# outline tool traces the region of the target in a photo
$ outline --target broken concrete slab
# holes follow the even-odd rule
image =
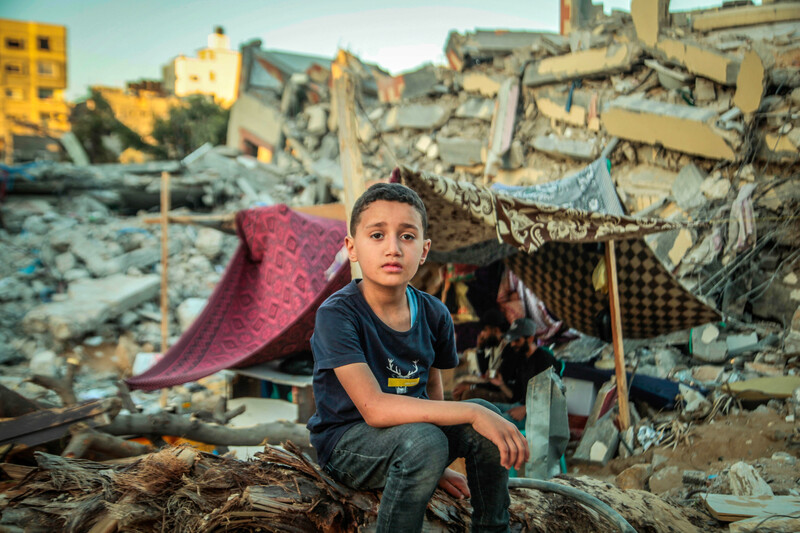
[[[648,46],[655,46],[662,28],[668,24],[669,18],[669,0],[631,0],[630,11],[637,37],[641,42]]]
[[[641,48],[633,43],[614,43],[607,47],[580,51],[544,59],[528,66],[523,77],[523,85],[533,87],[600,74],[609,74],[629,70],[641,55]]]
[[[692,30],[705,32],[719,29],[789,21],[800,20],[800,4],[793,2],[777,3],[768,5],[754,6],[746,6],[724,9],[696,14],[691,18]]]
[[[470,98],[459,106],[456,110],[455,116],[459,118],[463,118],[478,119],[487,121],[491,121],[495,106],[494,101],[488,99],[478,98]]]
[[[733,55],[720,52],[712,48],[687,39],[674,39],[661,37],[653,49],[648,50],[659,59],[682,66],[690,73],[707,78],[727,86],[735,85],[740,63],[739,59]]]
[[[730,335],[725,338],[729,356],[734,356],[758,350],[760,347],[757,333],[753,332],[749,334],[737,335]]]
[[[496,176],[500,166],[507,168],[513,168],[518,167],[517,160],[521,161],[522,156],[518,157],[516,153],[507,154],[514,143],[513,139],[516,120],[516,113],[519,97],[519,84],[516,78],[507,78],[502,84],[498,94],[493,112],[489,137],[488,153],[486,157],[486,163],[484,171],[484,178],[488,180],[489,176]],[[521,144],[516,140],[516,144],[521,152]],[[515,157],[514,163],[510,160]]]
[[[440,159],[447,165],[469,166],[482,163],[482,153],[485,142],[479,139],[455,138],[438,138],[437,141]]]
[[[426,65],[416,70],[401,74],[397,76],[385,76],[378,74],[375,76],[377,84],[379,98],[382,103],[395,103],[405,99],[410,99],[427,95],[433,92],[436,86],[439,82],[435,67],[431,65]]]
[[[714,324],[708,324],[698,328],[691,329],[691,350],[693,357],[705,362],[712,363],[721,363],[727,359],[727,343],[723,340],[717,340],[719,335],[719,330]]]
[[[733,102],[743,113],[748,114],[756,112],[761,105],[767,83],[766,71],[762,60],[759,54],[754,50],[749,50],[745,55],[740,67],[737,77],[736,88],[733,98]]]
[[[569,124],[582,127],[586,125],[592,98],[592,92],[585,90],[573,89],[571,104],[567,111],[567,102],[569,98],[569,86],[563,86],[561,90],[550,86],[536,89],[534,95],[538,111],[548,118]]]
[[[242,93],[230,109],[229,125],[227,131],[227,146],[240,149],[243,153],[250,153],[246,146],[246,142],[263,147],[273,152],[283,147],[283,130],[285,122],[285,118],[278,108],[267,105],[257,98],[246,93]]]
[[[732,144],[737,144],[738,138],[733,132],[726,132],[718,129],[713,125],[717,114],[711,110],[648,100],[639,96],[622,96],[609,103],[601,116],[603,124],[610,135],[622,138],[650,144],[657,144],[682,152],[715,159],[735,160],[736,154]]]
[[[576,450],[573,456],[573,460],[604,465],[612,458],[616,452],[620,437],[612,417],[613,411],[609,411],[593,425],[586,427]]]
[[[705,172],[694,164],[691,163],[682,167],[675,180],[672,185],[671,193],[673,197],[681,208],[687,211],[700,207],[707,203],[705,196],[701,194],[701,188],[703,183],[707,176]]]
[[[463,75],[462,82],[462,86],[465,91],[469,93],[478,93],[485,97],[495,97],[499,91],[502,80],[496,78],[482,73],[470,72]]]
[[[408,104],[394,107],[387,112],[382,119],[381,128],[383,132],[388,132],[403,128],[426,130],[437,128],[445,123],[449,117],[448,109],[443,106],[435,104]]]
[[[536,137],[532,144],[535,150],[544,152],[552,156],[583,161],[592,161],[597,157],[598,151],[598,146],[595,139],[586,140],[572,139],[564,138],[551,134]]]
[[[118,274],[101,279],[89,279],[76,281],[71,284],[68,292],[69,298],[62,302],[47,303],[34,308],[26,314],[22,321],[23,330],[30,333],[51,333],[55,339],[64,340],[78,338],[92,331],[104,322],[157,296],[160,285],[160,277],[156,275],[148,275],[136,277]]]
[[[656,166],[644,164],[634,167],[628,170],[622,169],[615,173],[617,185],[629,198],[628,204],[630,212],[638,212],[669,196],[672,192],[672,185],[677,177],[677,173]]]

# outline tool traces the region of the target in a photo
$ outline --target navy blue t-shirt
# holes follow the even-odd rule
[[[408,331],[402,332],[391,329],[378,318],[367,303],[358,287],[358,280],[354,280],[326,300],[317,311],[315,327],[311,342],[314,359],[313,392],[315,396],[316,412],[307,423],[311,444],[316,449],[319,463],[324,467],[341,436],[355,423],[363,422],[363,418],[335,375],[334,368],[354,363],[366,363],[372,371],[382,390],[387,393],[407,395],[426,399],[429,367],[444,369],[457,366],[458,360],[455,344],[453,323],[449,311],[441,301],[430,295],[412,287],[418,304],[416,319]]]

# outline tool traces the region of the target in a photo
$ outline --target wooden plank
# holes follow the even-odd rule
[[[794,515],[800,512],[800,496],[741,496],[718,494],[707,494],[704,499],[705,504],[710,513],[717,519],[721,521],[730,522],[757,516],[780,515]]]
[[[619,409],[619,425],[622,432],[626,431],[630,425],[630,413],[628,403],[628,390],[622,333],[621,314],[620,310],[615,248],[615,243],[612,239],[606,243],[605,261],[608,279],[609,301],[611,313],[613,344],[614,349],[615,369],[617,384],[617,394]]]
[[[106,425],[111,422],[111,417],[119,411],[121,403],[116,397],[73,406],[35,411],[26,415],[0,422],[0,445],[10,443],[34,446],[55,440],[69,434],[69,425],[82,420],[91,427]]]
[[[168,271],[168,234],[170,202],[170,174],[164,171],[161,176],[161,193],[160,197],[161,203],[161,283],[160,291],[161,331],[161,353],[165,354],[167,350],[167,346],[169,327]],[[160,400],[160,404],[163,409],[167,404],[167,388],[163,388]]]

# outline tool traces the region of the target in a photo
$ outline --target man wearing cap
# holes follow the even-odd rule
[[[525,403],[528,383],[530,379],[552,366],[557,368],[561,366],[558,361],[547,348],[537,346],[535,336],[535,324],[531,319],[523,318],[515,321],[504,338],[510,342],[509,348],[513,348],[514,355],[509,358],[509,365],[501,365],[500,373],[489,382],[499,387],[505,398],[493,402],[501,410],[500,414],[523,430],[526,413]],[[505,350],[502,357],[506,357]],[[513,357],[513,363],[510,362]]]
[[[455,386],[452,393],[455,400],[468,399],[463,395],[474,388],[476,384],[485,382],[490,368],[497,369],[500,363],[502,351],[505,346],[503,339],[505,331],[509,326],[501,310],[493,308],[482,315],[480,322],[482,328],[477,337],[477,344],[473,359],[470,363],[470,367],[474,373],[476,368],[479,377],[472,375],[462,378]]]

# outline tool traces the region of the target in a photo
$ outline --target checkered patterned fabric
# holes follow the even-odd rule
[[[616,241],[618,284],[624,338],[649,338],[692,327],[705,323],[720,320],[719,314],[688,292],[663,267],[652,251],[642,239]],[[553,314],[574,328],[589,335],[598,336],[596,317],[608,304],[608,295],[596,292],[592,284],[592,273],[599,262],[604,261],[603,246],[548,242],[533,255],[518,253],[506,260],[509,267],[545,304]]]
[[[596,243],[613,239],[617,244],[617,263],[621,310],[624,336],[631,338],[648,338],[718,320],[720,315],[687,291],[667,271],[641,237],[647,234],[684,227],[681,223],[589,212],[569,207],[559,207],[520,199],[466,182],[456,182],[442,177],[402,168],[402,181],[420,194],[429,214],[429,235],[433,242],[432,251],[447,253],[451,262],[467,262],[456,257],[459,252],[479,243],[497,242],[497,238],[522,251],[506,259],[508,265],[560,320],[587,334],[596,335],[595,317],[608,305],[608,295],[595,293],[592,282],[592,273],[598,262],[604,260],[603,248]],[[492,256],[485,250],[481,251],[485,257]]]

